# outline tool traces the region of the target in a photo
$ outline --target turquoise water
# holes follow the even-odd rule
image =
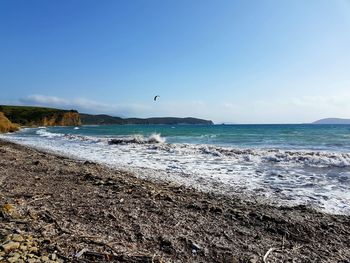
[[[48,131],[70,134],[93,136],[125,136],[139,134],[147,137],[154,133],[158,133],[165,138],[168,143],[208,144],[252,148],[296,149],[313,150],[321,150],[346,152],[350,152],[350,125],[177,125],[173,126],[167,125],[107,125],[103,126],[83,126],[78,129],[74,129],[71,127],[62,127],[48,128]]]
[[[305,204],[327,212],[341,214],[350,214],[350,125],[174,125],[109,125],[99,126],[28,128],[13,134],[0,135],[0,138],[43,150],[83,160],[93,161],[133,172],[138,176],[152,180],[164,180],[197,188],[204,191],[213,191],[228,195],[237,194],[261,199],[269,203],[286,205]]]

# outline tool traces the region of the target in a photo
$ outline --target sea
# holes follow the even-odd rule
[[[156,181],[165,181],[172,184],[183,185],[204,191],[227,195],[233,195],[274,205],[306,205],[327,213],[350,215],[350,125],[303,125],[298,125],[99,125],[72,127],[53,127],[25,128],[16,133],[0,135],[0,138],[42,150],[77,159],[100,163],[123,170],[134,172],[136,176]]]

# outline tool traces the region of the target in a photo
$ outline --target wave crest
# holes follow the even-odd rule
[[[159,134],[154,133],[147,138],[145,138],[141,135],[134,135],[133,138],[114,138],[108,141],[108,142],[110,145],[121,144],[161,144],[165,143],[166,139],[164,138]]]

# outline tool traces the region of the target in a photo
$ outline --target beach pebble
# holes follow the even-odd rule
[[[248,262],[251,263],[256,263],[260,262],[260,260],[258,256],[253,254],[249,256],[249,258]]]
[[[7,253],[13,250],[15,250],[19,248],[20,244],[21,243],[15,242],[13,242],[11,241],[7,243],[2,245],[3,250]]]
[[[50,259],[46,256],[42,256],[41,259],[43,262],[48,262],[49,260]]]
[[[15,234],[12,236],[12,240],[18,242],[23,242],[24,240],[24,239],[21,235],[17,234]]]

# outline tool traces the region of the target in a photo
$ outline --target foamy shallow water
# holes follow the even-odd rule
[[[112,145],[108,142],[112,139],[93,136],[84,136],[51,132],[46,129],[25,129],[19,133],[12,135],[0,135],[1,138],[21,144],[79,159],[92,161],[119,168],[135,171],[138,176],[150,179],[171,181],[200,189],[200,190],[220,192],[228,195],[235,194],[241,194],[250,198],[260,199],[274,204],[287,205],[307,204],[326,212],[340,214],[350,214],[350,153],[297,150],[257,149],[242,149],[212,145],[175,143],[165,143],[163,138],[157,135],[145,139],[141,137],[134,138],[122,136],[116,137],[121,143]]]

